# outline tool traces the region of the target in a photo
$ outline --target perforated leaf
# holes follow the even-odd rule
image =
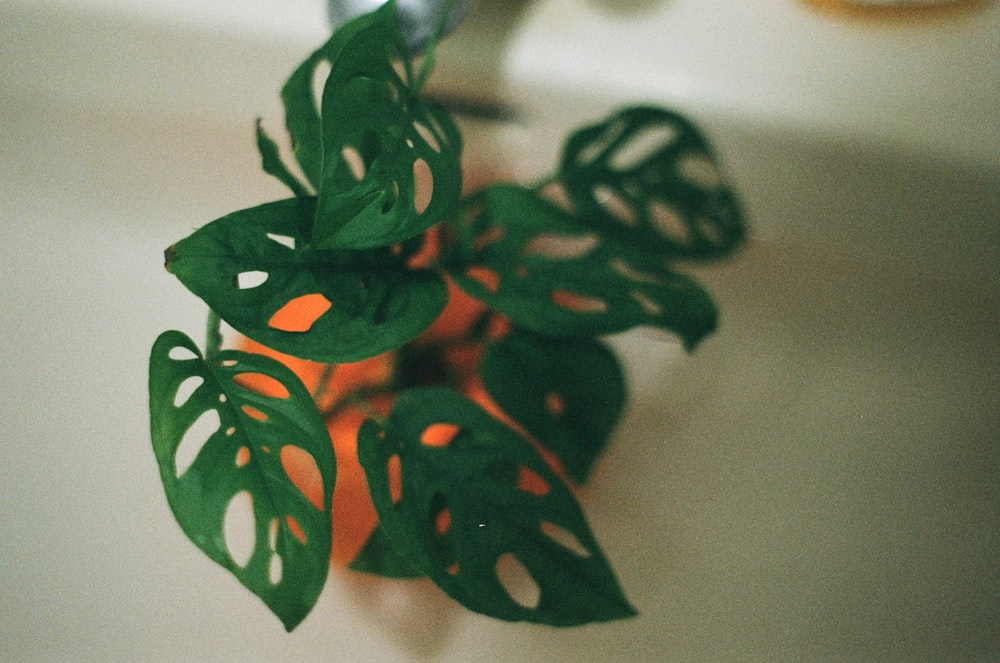
[[[390,249],[318,251],[311,247],[309,232],[315,206],[315,199],[289,199],[233,213],[205,226],[167,250],[167,268],[236,330],[275,350],[302,358],[332,363],[356,361],[398,347],[428,327],[447,303],[447,290],[441,277],[432,271],[407,269],[403,256],[394,254]]]
[[[487,188],[467,202],[466,212],[459,220],[455,246],[443,262],[460,288],[513,319],[518,325],[543,334],[588,336],[625,330],[638,325],[658,326],[676,332],[689,349],[716,327],[717,310],[709,295],[693,280],[672,270],[662,262],[645,257],[629,244],[625,244],[590,227],[533,191],[512,185],[499,185]]]
[[[298,160],[320,196],[314,230],[314,244],[321,248],[369,248],[389,245],[412,237],[441,221],[457,205],[461,192],[461,136],[448,114],[436,104],[419,96],[421,77],[413,73],[407,47],[397,33],[395,9],[389,4],[344,26],[296,71],[283,90],[287,120]],[[323,88],[321,104],[315,102],[312,82],[321,63],[329,63],[330,70]]]
[[[557,339],[515,329],[495,343],[489,345],[480,363],[480,371],[484,386],[501,409],[559,458],[568,476],[578,482],[583,482],[608,442],[609,437],[623,410],[625,401],[625,382],[615,355],[604,344],[592,339]]]
[[[359,454],[383,529],[397,552],[467,608],[501,619],[567,625],[624,618],[633,614],[573,495],[526,441],[458,393],[442,388],[423,388],[402,393],[384,425],[368,420],[359,433]],[[510,569],[520,570],[519,579],[506,577]]]
[[[560,167],[560,178],[575,214],[606,236],[626,246],[637,248],[643,255],[674,259],[712,259],[727,255],[743,243],[745,235],[745,224],[735,196],[723,180],[715,157],[705,138],[689,121],[668,110],[650,107],[631,107],[618,112],[605,121],[575,132],[566,142]]]
[[[264,601],[290,631],[305,617],[317,599],[327,576],[331,543],[329,508],[335,479],[335,461],[327,430],[302,383],[285,366],[267,357],[226,350],[205,361],[196,345],[181,332],[167,331],[155,341],[148,367],[152,442],[169,505],[186,535],[213,560],[221,565]],[[252,391],[240,382],[251,377],[269,382],[275,395],[267,396]]]

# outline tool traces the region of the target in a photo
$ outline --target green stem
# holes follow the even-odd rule
[[[221,351],[223,339],[221,331],[221,318],[214,310],[210,308],[208,314],[206,324],[206,358],[209,358]]]

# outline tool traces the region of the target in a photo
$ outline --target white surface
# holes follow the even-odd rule
[[[987,660],[1000,657],[1000,303],[998,6],[942,21],[874,26],[826,16],[790,1],[654,0],[623,3],[550,0],[492,21],[475,53],[459,35],[442,52],[442,88],[463,89],[448,76],[479,67],[479,94],[512,102],[521,112],[521,124],[473,134],[469,142],[502,170],[533,176],[546,169],[564,130],[636,97],[679,106],[704,122],[747,205],[755,240],[733,263],[699,271],[720,300],[723,328],[692,357],[643,332],[620,339],[634,387],[632,408],[586,499],[587,514],[641,616],[626,622],[561,631],[500,623],[464,614],[431,588],[333,577],[313,614],[290,636],[263,607],[187,542],[169,515],[148,441],[144,366],[153,338],[168,327],[201,337],[202,306],[160,268],[162,248],[219,215],[285,194],[257,170],[251,128],[258,113],[278,132],[277,90],[290,69],[323,37],[322,8],[310,3],[61,2],[10,0],[0,6],[0,256],[3,310],[0,493],[0,659],[15,661],[450,661]],[[500,69],[484,66],[490,52],[504,55]]]

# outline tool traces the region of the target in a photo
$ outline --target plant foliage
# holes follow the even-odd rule
[[[225,215],[168,248],[165,267],[211,308],[206,352],[179,331],[167,331],[155,342],[148,367],[152,442],[169,504],[187,537],[264,601],[290,631],[309,613],[327,577],[331,547],[331,512],[336,463],[327,426],[344,407],[364,407],[372,414],[357,434],[357,450],[380,522],[350,568],[395,578],[427,577],[466,608],[498,618],[567,626],[634,615],[572,489],[587,480],[625,408],[627,387],[616,357],[598,336],[650,325],[673,332],[689,350],[716,328],[718,311],[707,291],[677,269],[679,262],[722,259],[741,245],[745,230],[736,199],[722,179],[706,139],[687,121],[669,110],[632,106],[569,136],[553,175],[537,188],[497,183],[462,197],[461,136],[449,113],[421,94],[433,58],[416,65],[398,33],[394,3],[345,25],[295,70],[281,91],[296,168],[283,162],[280,146],[256,123],[263,170],[288,186],[293,197]],[[290,368],[269,356],[219,348],[219,319],[247,338],[286,356],[334,366],[392,352],[391,377],[330,396],[323,382],[312,393]],[[478,303],[478,313],[456,336],[434,336],[432,326],[449,304],[449,281]],[[249,515],[242,549],[231,523],[243,502]],[[314,81],[324,67],[329,71],[318,96]],[[392,408],[383,416],[379,399],[389,397]],[[518,583],[506,578],[509,568],[521,571]]]

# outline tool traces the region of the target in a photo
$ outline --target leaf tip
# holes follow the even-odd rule
[[[171,266],[172,262],[176,260],[177,251],[176,250],[176,244],[171,244],[164,252],[164,267],[168,273],[172,273]]]

